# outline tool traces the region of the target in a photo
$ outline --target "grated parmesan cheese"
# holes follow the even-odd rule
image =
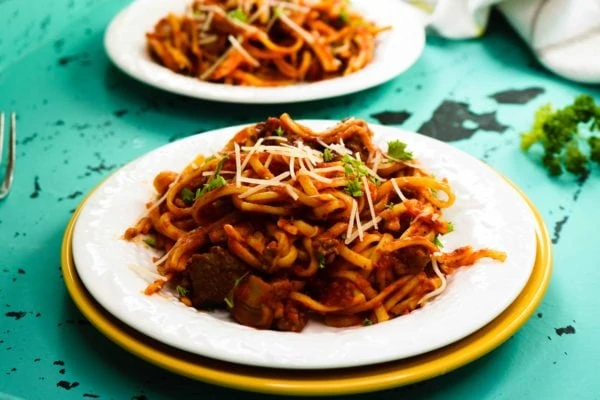
[[[364,232],[362,223],[360,219],[360,214],[357,209],[357,212],[355,216],[357,230],[360,241],[362,241],[364,236]]]
[[[128,265],[128,266],[130,270],[134,271],[136,274],[146,281],[150,283],[157,280],[161,280],[165,281],[167,280],[165,277],[155,273],[147,269],[137,265],[131,264]]]
[[[294,162],[295,158],[293,157],[290,158],[289,167],[290,175],[293,180],[296,180],[295,167]]]
[[[419,305],[424,303],[428,300],[439,295],[446,289],[447,285],[447,281],[445,276],[441,272],[434,254],[431,259],[433,269],[435,274],[439,277],[441,281],[441,285],[435,290],[424,295],[418,302]]]
[[[396,179],[391,179],[392,185],[394,189],[398,195],[402,202],[407,201],[408,199],[402,192],[397,183],[395,180]]]
[[[309,170],[301,170],[299,173],[306,175],[317,181],[327,184],[332,184],[333,180],[329,178],[321,176],[314,172]]]
[[[345,243],[348,244],[355,240],[359,236],[359,232],[355,231],[347,238]],[[365,232],[373,227],[373,221],[369,221],[369,222],[363,225],[362,227]],[[375,220],[377,224],[378,223],[382,220],[382,218],[378,216]],[[360,240],[362,241],[362,237]]]
[[[266,146],[261,146],[262,142],[265,139],[261,138],[259,139],[258,139],[254,146],[249,147],[249,148],[246,146],[242,147],[242,150],[248,149],[250,150],[247,156],[244,160],[240,168],[240,173],[244,170],[253,154],[255,154],[259,147],[268,147]],[[271,146],[274,147],[280,147],[278,146]]]
[[[294,31],[308,43],[311,44],[315,43],[315,38],[307,31],[301,27],[287,16],[284,12],[280,12],[278,18],[284,23],[291,29]]]
[[[378,229],[376,218],[376,216],[373,203],[370,190],[369,189],[367,178],[363,175],[362,180],[362,181],[367,200],[371,216],[371,219],[373,223],[373,228]]]
[[[348,244],[352,241],[350,239],[351,237],[352,231],[354,227],[354,222],[357,211],[358,206],[357,201],[353,199],[352,201],[352,205],[349,219],[348,226],[346,234],[346,238],[345,243]]]
[[[286,191],[294,201],[298,200],[299,196],[289,184],[285,184],[284,186],[286,190]]]
[[[236,143],[234,143],[234,147],[236,160],[236,187],[240,187],[241,185],[240,179],[241,175],[241,157],[240,146]]]
[[[258,186],[253,187],[240,195],[239,198],[244,198],[256,193],[265,188],[272,186],[282,186],[281,181],[291,175],[287,171],[271,179],[267,180],[258,179],[242,177],[240,181],[247,183],[256,183]]]
[[[238,40],[231,35],[228,35],[228,40],[231,44],[244,58],[249,64],[255,67],[261,66],[260,65],[260,63],[246,51]]]

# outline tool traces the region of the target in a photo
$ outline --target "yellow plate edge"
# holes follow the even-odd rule
[[[172,372],[205,382],[232,388],[264,393],[312,396],[351,394],[388,389],[414,383],[448,373],[481,357],[496,348],[509,338],[528,320],[540,303],[548,287],[552,270],[552,245],[547,229],[539,212],[532,202],[514,183],[503,177],[526,202],[534,215],[537,223],[536,230],[537,247],[535,264],[530,279],[517,299],[502,313],[487,325],[464,339],[437,350],[407,359],[361,367],[325,370],[286,370],[252,367],[223,362],[184,352],[156,341],[130,328],[103,309],[87,291],[77,274],[72,255],[72,239],[74,226],[82,206],[95,189],[90,192],[77,208],[68,224],[63,237],[61,252],[61,267],[68,292],[81,312],[99,331],[122,348],[147,361]]]

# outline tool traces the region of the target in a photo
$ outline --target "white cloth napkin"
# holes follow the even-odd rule
[[[600,0],[405,0],[419,9],[426,25],[440,35],[449,38],[468,38],[482,36],[485,31],[491,7],[495,5],[502,12],[513,27],[530,47],[542,64],[555,73],[571,80],[586,83],[600,83]]]

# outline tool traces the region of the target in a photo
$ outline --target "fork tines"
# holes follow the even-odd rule
[[[8,162],[7,160],[6,168],[0,189],[0,199],[5,198],[9,193],[13,180],[15,166],[16,150],[16,115],[14,112],[10,114],[10,131],[8,153]],[[0,165],[2,164],[3,154],[4,132],[4,122],[5,116],[3,112],[0,115]]]

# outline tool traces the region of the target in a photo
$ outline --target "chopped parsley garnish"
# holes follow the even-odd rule
[[[333,161],[334,157],[334,155],[331,149],[327,148],[325,148],[323,152],[323,161],[325,162],[329,162]]]
[[[227,16],[230,18],[235,19],[241,21],[239,22],[247,23],[248,19],[247,15],[244,12],[244,11],[239,8],[227,12]]]
[[[319,265],[319,267],[320,269],[324,269],[326,266],[325,254],[319,253],[317,254],[317,258]]]
[[[188,205],[193,203],[195,199],[195,197],[194,192],[187,188],[183,188],[181,192],[181,199]]]
[[[230,300],[227,296],[226,298],[225,296],[224,301],[226,304],[228,308],[232,309],[234,306],[234,304],[232,300]]]
[[[437,247],[442,248],[444,247],[440,240],[439,239],[437,235],[436,235],[433,241],[433,242]]]
[[[279,125],[275,131],[276,135],[279,136],[283,136],[285,132],[283,128],[280,126]]]
[[[387,151],[388,156],[394,159],[404,161],[411,160],[413,157],[413,153],[406,150],[407,145],[399,140],[396,140],[388,142],[388,153]]]
[[[245,273],[235,280],[234,284],[233,289],[236,289],[244,278],[250,273],[248,272]]]
[[[445,233],[449,233],[454,231],[454,226],[452,222],[448,222],[447,225],[447,232]]]
[[[393,208],[395,204],[391,202],[390,202],[386,204],[386,208],[388,209],[392,209]]]
[[[381,183],[378,179],[370,174],[370,172],[364,163],[348,155],[344,155],[341,160],[344,166],[344,171],[347,178],[353,177],[353,179],[349,180],[345,190],[354,197],[359,197],[364,194],[360,188],[360,179],[364,176],[368,177],[371,182],[377,185]]]
[[[348,11],[344,8],[340,11],[339,16],[340,20],[345,23],[348,23],[349,21],[349,16]]]
[[[355,175],[359,178],[363,176],[367,176],[369,173],[366,167],[362,161],[357,160],[357,159],[346,154],[342,157],[342,161],[344,165],[344,170],[347,175]]]
[[[276,7],[275,7],[273,12],[276,17],[280,17],[284,12],[282,8],[283,7],[278,6]]]
[[[155,246],[156,248],[156,238],[153,236],[149,236],[144,239],[143,238],[143,242],[147,244],[149,246],[154,248]]]
[[[363,326],[368,326],[373,325],[373,321],[368,318],[365,318],[362,323]]]
[[[228,183],[226,181],[221,175],[220,177],[220,172],[224,163],[229,157],[225,155],[219,162],[212,177],[208,181],[208,182],[203,185],[202,188],[198,188],[195,194],[194,200],[198,198],[211,191],[224,186]]]
[[[349,180],[346,186],[345,191],[353,197],[362,197],[364,193],[362,192],[360,181],[356,178],[352,180]]]
[[[190,290],[180,285],[177,285],[176,287],[176,291],[180,294],[179,295],[183,297],[188,295]]]

